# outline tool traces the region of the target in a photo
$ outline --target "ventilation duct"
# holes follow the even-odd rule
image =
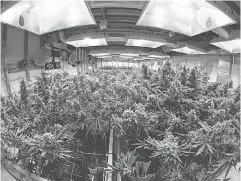
[[[212,30],[213,32],[225,39],[229,39],[231,35],[231,30],[227,30],[227,29],[220,27],[218,28],[216,28]]]

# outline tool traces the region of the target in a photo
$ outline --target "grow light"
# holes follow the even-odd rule
[[[112,57],[107,55],[105,56],[104,56],[97,57],[103,59],[107,58],[111,58]]]
[[[110,53],[97,53],[95,54],[91,54],[92,56],[97,57],[106,56],[110,56]]]
[[[1,15],[1,22],[32,32],[39,35],[58,30],[72,27],[77,26],[82,26],[96,24],[96,23],[87,6],[84,0],[35,0],[33,1],[29,0],[21,1],[6,11]]]
[[[153,55],[151,55],[147,58],[164,58],[168,56]]]
[[[128,39],[127,43],[126,41],[126,46],[134,46],[143,47],[156,48],[165,44],[166,43],[155,41],[146,40],[140,39]]]
[[[107,45],[106,39],[104,38],[90,39],[92,38],[86,38],[82,40],[73,41],[65,42],[68,44],[72,45],[76,47],[83,47],[98,46]]]
[[[237,23],[231,19],[221,11],[216,8],[209,3],[204,0],[197,0],[199,1],[189,0],[182,1],[174,0],[151,0],[136,24],[139,26],[147,26],[151,27],[164,29],[179,33],[184,34],[188,36],[193,36],[210,30],[219,27],[227,25]]]
[[[122,59],[130,59],[134,57],[130,56],[120,55],[119,58]]]
[[[171,51],[174,51],[186,54],[205,54],[207,53],[197,50],[187,47],[183,47],[181,48],[174,49]]]
[[[135,57],[139,56],[139,54],[127,53],[121,53],[120,55],[124,56]]]
[[[145,60],[153,60],[157,58],[148,57],[144,57]]]
[[[211,42],[210,44],[214,45],[231,53],[240,53],[240,49],[241,41],[240,39],[233,39],[235,40],[231,40],[216,42]]]

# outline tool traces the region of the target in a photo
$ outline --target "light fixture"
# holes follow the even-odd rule
[[[112,57],[107,55],[105,56],[104,56],[97,57],[103,59],[110,58]]]
[[[62,29],[78,26],[83,26],[96,24],[96,23],[86,4],[84,0],[57,0],[59,1],[53,0],[25,0],[19,2],[12,7],[7,10],[2,14],[0,16],[1,22],[22,29],[32,32],[36,34],[40,35]]]
[[[165,43],[157,41],[146,40],[140,39],[130,39],[132,38],[128,39],[127,44],[126,42],[126,46],[132,46],[143,47],[156,48],[161,46],[165,44]]]
[[[173,51],[186,54],[207,54],[205,52],[198,50],[196,50],[190,47],[187,46],[183,47],[170,50]]]
[[[119,58],[124,59],[130,59],[134,57],[130,56],[120,55]]]
[[[194,36],[201,33],[208,31],[215,28],[227,25],[237,23],[230,18],[224,13],[213,6],[205,0],[197,0],[199,1],[189,0],[182,1],[174,0],[150,0],[147,6],[140,17],[137,23],[137,26],[145,26],[164,29],[174,32],[180,33],[189,36]]]
[[[209,43],[211,44],[227,51],[231,53],[240,53],[241,40],[239,39],[234,39],[232,40],[227,40],[217,41],[213,40]]]
[[[148,57],[144,57],[145,60],[153,60],[157,58]]]
[[[121,53],[120,55],[124,56],[135,57],[139,56],[139,54],[129,53]]]
[[[85,47],[98,46],[107,45],[106,39],[104,38],[98,38],[94,39],[88,38],[86,38],[82,40],[71,41],[67,41],[66,43],[72,45],[76,47]]]
[[[149,58],[164,58],[168,56],[155,55],[151,55],[147,58],[151,57]]]
[[[108,56],[110,56],[110,53],[94,53],[96,54],[91,53],[90,55],[94,56],[95,57]]]

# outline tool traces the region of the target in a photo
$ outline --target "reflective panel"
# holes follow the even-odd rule
[[[151,55],[148,57],[153,58],[163,58],[168,56],[163,56],[155,55]]]
[[[106,39],[104,38],[93,39],[89,38],[86,38],[82,40],[73,41],[65,42],[68,44],[72,45],[76,47],[83,47],[98,46],[107,45]]]
[[[145,57],[145,60],[153,60],[157,58]]]
[[[1,22],[32,32],[39,35],[50,32],[58,30],[72,27],[77,26],[83,26],[87,25],[96,24],[94,19],[90,13],[88,8],[86,5],[84,0],[32,0],[34,1],[28,0],[23,0],[6,11],[1,15]]]
[[[95,57],[108,56],[110,56],[110,53],[98,53],[94,54],[89,54]]]
[[[109,58],[110,58],[112,57],[107,55],[105,56],[99,56],[98,58],[104,59]]]
[[[187,47],[183,47],[181,48],[174,49],[171,51],[174,51],[186,54],[205,54],[207,53],[203,52]]]
[[[204,0],[151,0],[142,14],[137,23],[137,26],[147,26],[151,27],[164,29],[179,33],[184,34],[188,36],[193,36],[218,27],[224,26],[230,24],[237,23],[231,19],[221,11],[216,8]]]
[[[132,46],[143,47],[156,48],[161,46],[165,44],[166,44],[166,43],[155,41],[146,40],[140,39],[128,39],[127,43],[126,41],[126,46]]]
[[[134,57],[139,56],[139,54],[127,53],[122,53],[119,55],[124,56]]]
[[[120,55],[119,58],[122,59],[130,59],[134,57],[130,56]]]
[[[231,53],[240,53],[240,49],[241,41],[240,39],[233,39],[235,40],[231,40],[216,42],[211,42],[210,44],[214,45]]]

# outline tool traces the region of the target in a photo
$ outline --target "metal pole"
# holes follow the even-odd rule
[[[113,133],[114,135],[113,129],[110,129],[109,145],[108,154],[108,167],[106,173],[106,181],[112,181],[112,173],[113,157]]]
[[[232,78],[233,70],[233,66],[235,58],[234,53],[232,56],[231,54],[230,61],[230,65],[229,72],[230,80]]]

